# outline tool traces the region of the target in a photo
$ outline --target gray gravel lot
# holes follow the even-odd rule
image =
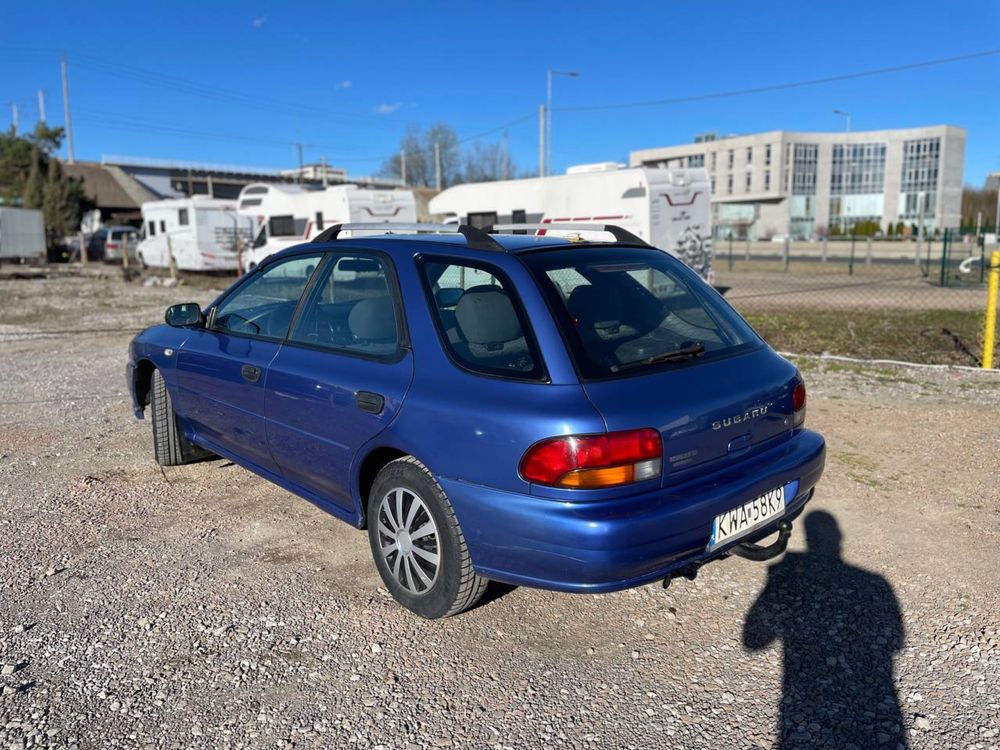
[[[809,423],[829,439],[828,470],[804,523],[797,522],[790,553],[772,566],[730,558],[704,568],[698,578],[598,597],[496,587],[484,605],[449,621],[423,622],[395,605],[381,587],[363,535],[241,468],[219,461],[163,470],[153,462],[148,423],[133,420],[125,397],[124,364],[129,334],[112,331],[156,322],[169,302],[211,299],[209,290],[146,288],[114,280],[66,279],[0,281],[0,749],[37,747],[656,748],[849,747],[1000,748],[1000,375],[862,367],[800,361],[810,389]],[[37,331],[98,330],[66,337]]]

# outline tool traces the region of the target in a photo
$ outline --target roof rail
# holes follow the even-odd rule
[[[323,243],[335,241],[342,231],[380,231],[387,234],[398,232],[411,233],[439,233],[460,234],[465,237],[467,247],[479,250],[507,252],[505,248],[484,230],[468,225],[411,223],[350,223],[332,225],[310,241],[314,243]]]
[[[550,222],[548,223],[520,223],[498,224],[488,227],[486,231],[490,233],[496,233],[525,230],[544,231],[598,231],[610,233],[616,242],[626,244],[649,246],[649,244],[634,234],[616,225],[608,224],[565,222]]]

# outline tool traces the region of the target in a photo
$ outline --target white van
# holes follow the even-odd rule
[[[270,255],[292,245],[310,240],[330,225],[352,223],[415,223],[417,219],[414,195],[411,190],[384,190],[361,188],[356,185],[341,185],[322,188],[312,188],[298,185],[254,183],[243,188],[238,199],[238,211],[254,220],[254,239],[251,250],[243,256],[244,269],[249,269]]]
[[[144,203],[141,207],[144,237],[136,249],[137,258],[143,267],[169,268],[168,246],[177,269],[189,271],[235,271],[237,267],[237,250],[248,250],[252,236],[253,220],[238,213],[234,201],[198,196],[189,198],[169,199]]]
[[[711,283],[713,279],[712,260],[710,183],[707,170],[699,168],[625,168],[614,162],[570,167],[565,175],[514,180],[463,184],[446,189],[429,201],[429,211],[449,221],[480,227],[507,223],[551,224],[553,229],[538,232],[558,234],[559,223],[595,223],[619,225],[654,246],[668,251],[677,256]],[[606,240],[604,235],[574,232],[587,239]]]

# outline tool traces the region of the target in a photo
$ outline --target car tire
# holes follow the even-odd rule
[[[179,428],[170,395],[161,372],[157,369],[153,371],[151,383],[151,417],[155,460],[162,466],[174,466],[181,465],[214,456],[211,452],[203,449],[186,439]]]
[[[488,581],[474,572],[468,548],[453,509],[445,493],[426,466],[411,455],[389,462],[377,475],[367,501],[369,542],[376,567],[389,592],[397,602],[421,617],[435,619],[455,615],[472,607],[485,593]]]

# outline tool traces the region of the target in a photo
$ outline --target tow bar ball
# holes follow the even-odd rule
[[[764,546],[753,543],[746,543],[738,544],[729,550],[730,553],[753,561],[766,561],[778,556],[786,550],[788,541],[792,530],[792,523],[788,520],[781,520],[778,525],[778,537],[772,544]],[[691,580],[695,580],[700,564],[692,564],[674,570],[664,579],[662,585],[664,589],[668,588],[673,579],[682,577]]]

